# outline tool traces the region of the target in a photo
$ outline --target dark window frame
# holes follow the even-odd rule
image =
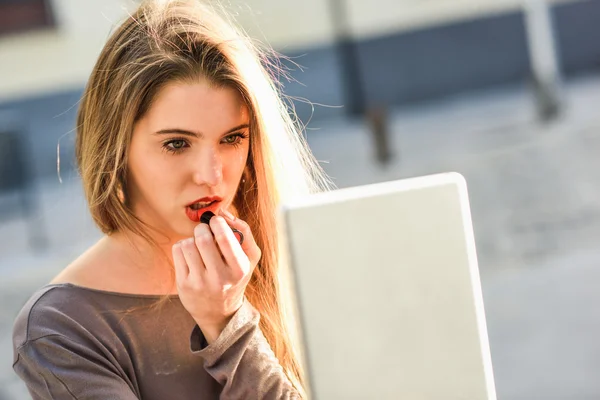
[[[0,36],[40,29],[55,27],[56,23],[53,13],[50,0],[0,0]]]

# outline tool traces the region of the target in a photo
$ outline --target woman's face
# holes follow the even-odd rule
[[[216,214],[220,209],[230,209],[247,161],[249,150],[249,115],[240,95],[234,88],[215,88],[203,80],[196,83],[170,83],[162,89],[146,114],[134,126],[128,161],[127,193],[129,204],[138,218],[163,231],[174,241],[193,235],[193,229],[197,224],[202,213],[209,210]]]

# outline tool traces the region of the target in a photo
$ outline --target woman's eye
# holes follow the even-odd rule
[[[183,148],[185,146],[185,142],[182,140],[177,140],[170,142],[173,148],[178,149]]]
[[[225,137],[222,142],[228,145],[239,145],[243,139],[247,138],[248,137],[244,134],[242,133],[238,133]]]
[[[168,151],[169,152],[177,153],[183,151],[184,148],[187,147],[187,143],[185,140],[181,139],[176,139],[165,142],[163,145],[164,150]]]

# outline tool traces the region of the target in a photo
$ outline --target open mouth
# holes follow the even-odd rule
[[[201,209],[210,207],[213,204],[217,202],[218,201],[212,201],[208,202],[201,202],[195,203],[189,206],[191,209],[196,211],[201,210]]]
[[[221,201],[215,200],[214,201],[204,202],[199,202],[186,206],[185,211],[188,218],[194,222],[200,222],[200,218],[203,213],[207,211],[211,211],[216,214],[216,211],[220,202]]]

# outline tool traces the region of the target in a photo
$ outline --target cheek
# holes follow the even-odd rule
[[[224,170],[224,175],[228,177],[228,179],[239,179],[243,172],[245,168],[247,161],[248,156],[247,151],[241,151],[237,152],[229,156],[226,161],[223,165]]]
[[[148,152],[138,152],[138,154],[132,154],[129,166],[130,170],[130,174],[140,194],[148,201],[152,202],[152,199],[161,197],[168,192],[168,187],[176,181],[176,173],[173,169],[172,163],[168,163],[162,155]]]

